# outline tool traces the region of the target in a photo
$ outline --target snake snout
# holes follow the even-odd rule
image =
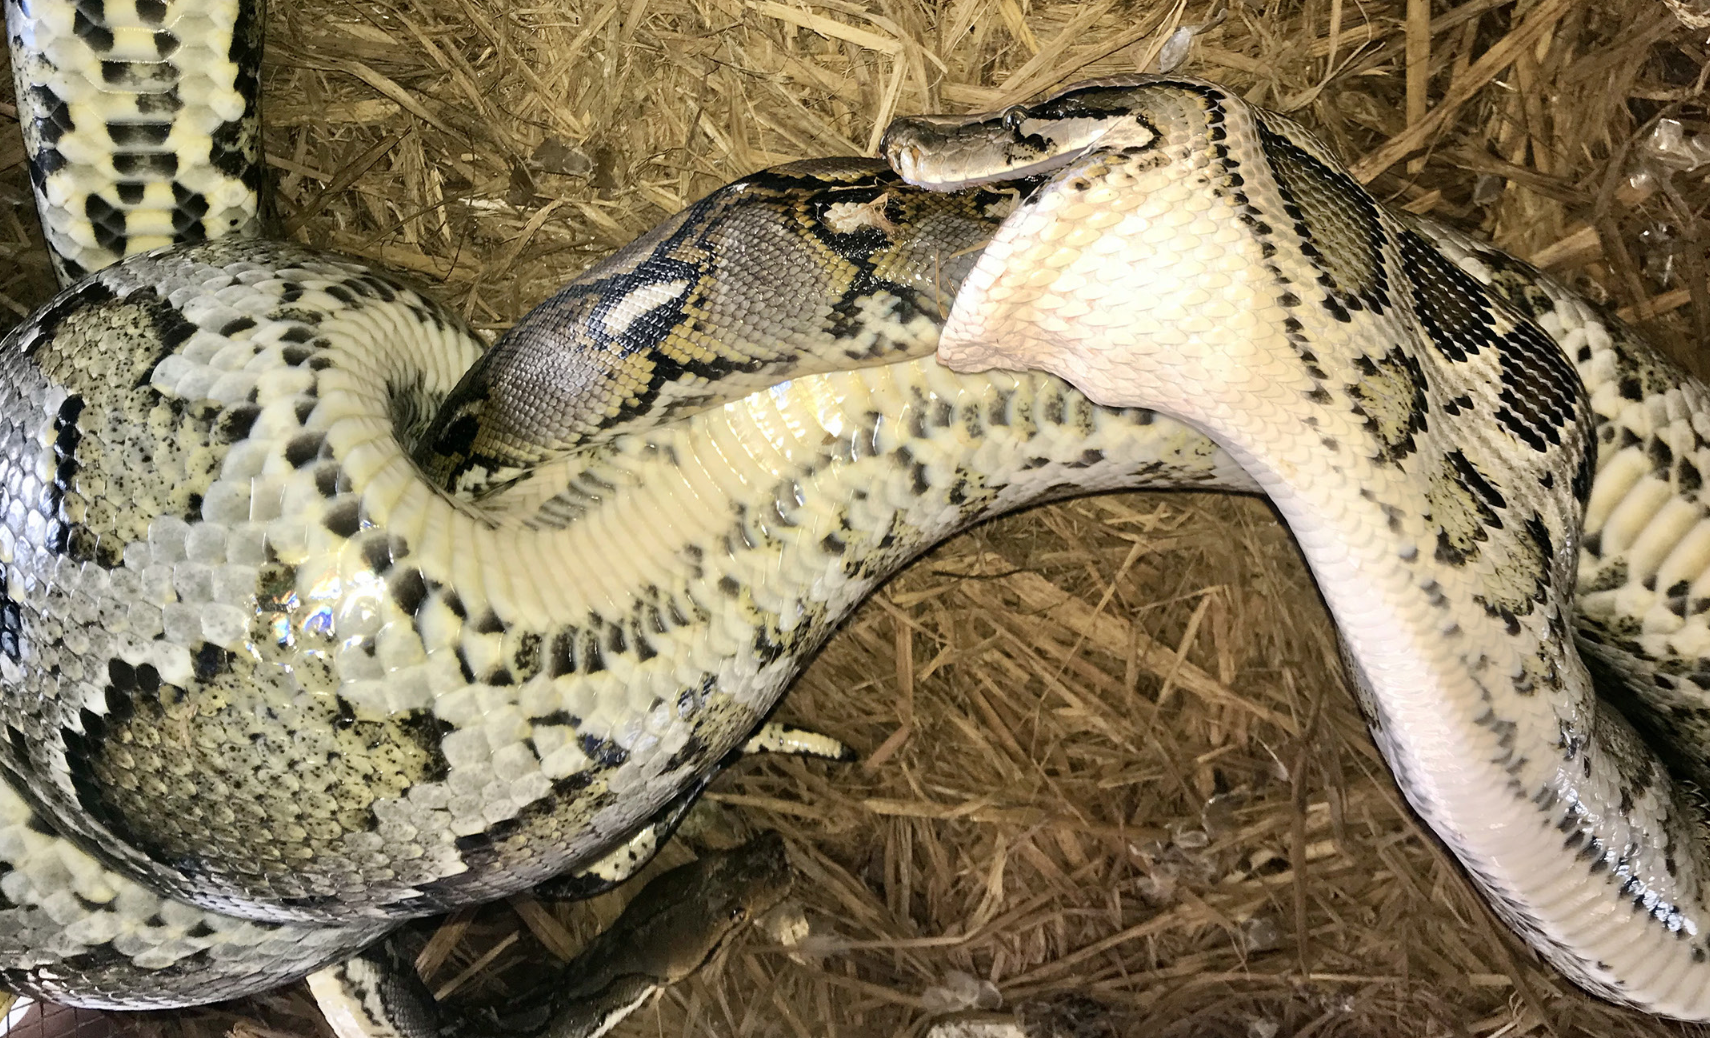
[[[907,182],[920,186],[932,186],[921,182],[925,156],[920,146],[909,139],[907,120],[898,120],[889,126],[881,141],[880,150],[881,154],[894,171]]]
[[[892,166],[904,180],[918,185],[922,183],[924,172],[922,168],[924,160],[923,153],[919,147],[911,144],[899,147],[890,157]]]

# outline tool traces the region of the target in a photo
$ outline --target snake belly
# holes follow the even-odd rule
[[[7,0],[4,6],[20,126],[24,134],[32,185],[51,258],[62,285],[122,258],[164,245],[232,235],[253,235],[261,229],[261,141],[258,102],[264,11],[263,0],[118,0],[94,4],[49,0]]]
[[[1599,701],[1569,634],[1579,579],[1581,645],[1628,683],[1620,698],[1643,727],[1670,736],[1693,778],[1702,775],[1704,698],[1703,597],[1710,587],[1701,469],[1710,419],[1704,388],[1551,281],[1490,249],[1383,210],[1303,128],[1197,80],[1144,77],[1083,83],[1041,102],[983,116],[906,119],[892,127],[886,150],[912,182],[954,187],[1051,172],[993,240],[964,284],[938,355],[962,371],[1031,366],[1064,375],[1103,404],[1154,407],[1209,433],[1258,481],[1290,524],[1332,611],[1375,738],[1408,800],[1467,869],[1499,915],[1563,973],[1601,996],[1676,1018],[1710,1018],[1710,910],[1703,884],[1710,875],[1703,811],[1613,705]]]

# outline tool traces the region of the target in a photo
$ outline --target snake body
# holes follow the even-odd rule
[[[488,353],[457,317],[384,272],[293,245],[228,239],[129,258],[73,286],[0,345],[0,760],[13,780],[0,960],[6,983],[64,1001],[113,1006],[184,1004],[266,987],[344,956],[401,918],[494,898],[596,860],[698,782],[764,718],[807,657],[872,588],[926,547],[980,519],[1051,497],[1126,487],[1286,488],[1252,446],[1270,432],[1229,435],[1233,456],[1196,428],[1148,410],[1103,408],[1048,374],[956,374],[932,359],[945,309],[1005,216],[1018,228],[1076,186],[919,192],[866,160],[834,160],[770,170],[720,190],[578,279]],[[1488,803],[1553,829],[1537,853],[1565,901],[1485,883],[1535,943],[1563,947],[1550,922],[1569,903],[1617,943],[1666,936],[1667,966],[1556,956],[1571,975],[1609,996],[1679,1016],[1705,1015],[1697,822],[1654,759],[1608,711],[1548,712],[1584,686],[1564,634],[1571,619],[1664,718],[1696,710],[1703,609],[1701,389],[1555,284],[1490,249],[1386,215],[1305,133],[1203,85],[1175,82],[1160,103],[1177,125],[1213,116],[1255,199],[1339,244],[1239,222],[1218,228],[1237,283],[1273,262],[1337,303],[1349,320],[1301,327],[1294,375],[1346,383],[1363,419],[1304,446],[1352,457],[1372,443],[1397,456],[1367,500],[1346,477],[1289,514],[1298,520],[1350,507],[1387,517],[1366,531],[1379,548],[1439,523],[1438,553],[1462,554],[1483,583],[1442,583],[1466,639],[1544,719],[1497,730],[1521,785],[1596,761],[1595,782]],[[1490,495],[1516,471],[1482,453],[1423,480],[1432,517],[1404,489],[1405,457],[1442,455],[1433,410],[1461,406],[1398,345],[1350,379],[1337,367],[1376,347],[1378,301],[1407,314],[1412,346],[1483,334],[1491,384],[1464,383],[1479,411],[1496,412],[1514,341],[1530,383],[1504,436],[1544,436],[1557,496],[1502,487],[1538,523],[1511,522]],[[1418,761],[1387,742],[1411,797],[1482,761],[1464,737],[1492,729],[1476,715],[1443,721],[1463,755]],[[69,212],[70,235],[123,243],[78,222],[78,189],[40,149],[58,108],[30,116],[41,197]],[[1026,148],[1110,115],[1073,107],[1039,108]],[[1386,716],[1374,650],[1349,635],[1376,716]],[[1578,488],[1588,490],[1577,613],[1571,599]],[[1201,206],[1222,188],[1202,169],[1170,187]],[[9,0],[13,45],[48,7]],[[1221,289],[1183,264],[1161,273],[1180,291]],[[192,242],[210,229],[183,218],[171,237]],[[1110,191],[1111,213],[1145,191]]]
[[[59,833],[47,856],[76,862],[74,884],[53,868],[14,871],[16,913],[39,909],[4,977],[15,987],[64,1001],[124,1007],[205,1001],[272,984],[362,944],[393,919],[494,898],[598,858],[715,765],[762,719],[806,656],[871,588],[918,551],[982,516],[1081,489],[1242,479],[1204,439],[1142,413],[1097,410],[1055,378],[958,378],[926,359],[969,252],[1014,204],[1014,191],[941,197],[908,190],[871,161],[849,160],[778,170],[731,185],[581,278],[549,305],[573,316],[506,346],[453,399],[459,414],[479,414],[569,337],[589,343],[592,392],[524,395],[549,415],[588,414],[586,428],[539,436],[525,479],[504,468],[516,444],[429,420],[482,345],[456,317],[392,278],[347,260],[278,243],[227,239],[129,259],[74,285],[0,346],[0,536],[4,762],[29,806],[18,825]],[[246,955],[214,938],[247,919],[263,932],[314,933],[290,964],[246,974]],[[164,931],[115,892],[136,887],[201,906]],[[448,495],[420,476],[412,455],[456,485],[490,471],[511,485],[476,502]],[[635,402],[663,395],[683,417],[664,423]],[[779,355],[778,344],[819,346],[820,356]],[[771,377],[788,383],[717,406]],[[129,982],[96,980],[94,958]]]
[[[51,0],[8,0],[5,6],[20,122],[30,160],[30,174],[53,264],[64,282],[153,247],[260,230],[262,173],[259,110],[259,72],[264,13],[261,0],[199,0],[195,3],[129,0],[81,5]]]
[[[1570,636],[1576,577],[1586,596],[1585,647],[1633,681],[1634,708],[1654,730],[1703,714],[1702,605],[1685,606],[1709,589],[1700,467],[1710,459],[1705,391],[1547,278],[1379,208],[1306,130],[1198,81],[1144,78],[1086,83],[1039,103],[984,117],[907,119],[892,128],[888,152],[912,180],[954,187],[1052,171],[988,247],[957,300],[939,355],[962,371],[1021,365],[1062,373],[1103,404],[1156,407],[1209,433],[1254,476],[1290,524],[1336,620],[1375,738],[1410,803],[1461,861],[1500,915],[1560,970],[1594,992],[1671,1015],[1702,1018],[1710,1008],[1710,924],[1704,815],[1615,708],[1599,702]],[[1621,615],[1635,603],[1592,599],[1631,584],[1681,600],[1666,617]]]

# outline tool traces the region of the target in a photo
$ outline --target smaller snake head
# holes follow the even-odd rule
[[[932,190],[953,190],[1000,181],[1024,178],[1052,172],[1097,148],[1122,148],[1148,145],[1158,134],[1140,113],[1135,88],[1148,82],[1143,77],[1090,80],[1039,102],[973,115],[922,115],[892,121],[881,142],[881,153],[906,182]]]
[[[537,1038],[598,1038],[655,992],[685,978],[703,966],[744,925],[769,911],[785,896],[794,881],[781,836],[770,831],[731,850],[709,852],[694,861],[656,876],[631,900],[617,919],[558,973],[558,978],[518,997],[507,1008],[481,1016],[481,1033],[525,1035]],[[463,1033],[469,1029],[438,1028],[437,1034]]]

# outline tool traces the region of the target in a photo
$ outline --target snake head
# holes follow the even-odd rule
[[[925,115],[900,118],[890,124],[881,142],[881,152],[903,180],[923,188],[946,191],[1051,173],[1097,148],[1147,146],[1158,134],[1141,112],[1135,87],[1147,84],[1148,77],[1127,77],[1086,81],[1036,103],[1011,106],[998,111],[968,115]]]
[[[646,978],[649,983],[662,985],[679,981],[707,962],[744,924],[766,913],[784,898],[795,880],[781,835],[769,831],[734,849],[707,852],[694,861],[654,877],[626,906],[616,921],[565,968],[556,995],[561,1005],[602,999],[609,986],[624,978]]]

